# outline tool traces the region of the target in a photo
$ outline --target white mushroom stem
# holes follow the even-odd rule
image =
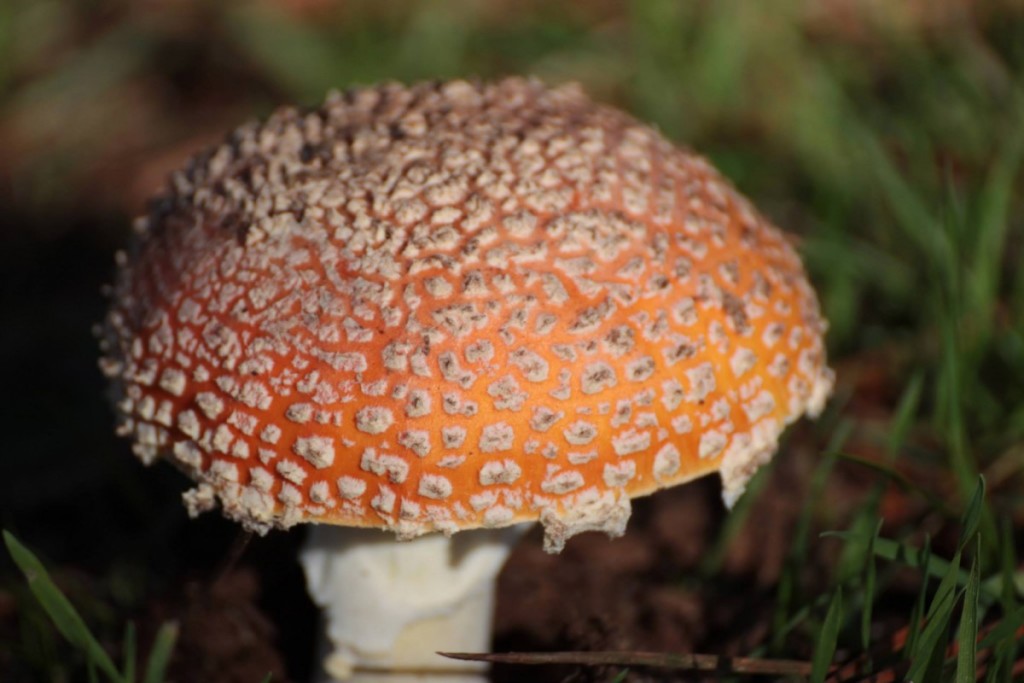
[[[439,651],[485,652],[490,650],[495,584],[498,573],[527,524],[502,529],[465,531],[450,537],[434,534],[397,542],[391,534],[377,530],[314,525],[301,556],[310,594],[323,611],[326,640],[321,681],[337,681],[402,683],[416,681],[473,683],[487,680],[485,664],[447,659],[435,654]]]

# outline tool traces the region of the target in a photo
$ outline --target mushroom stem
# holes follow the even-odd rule
[[[311,597],[324,610],[325,646],[322,681],[383,682],[425,681],[470,683],[486,680],[486,663],[450,661],[435,654],[439,651],[490,651],[495,580],[511,549],[528,525],[464,532],[450,537],[435,533],[396,544],[392,535],[378,530],[317,525],[312,528],[301,557]]]

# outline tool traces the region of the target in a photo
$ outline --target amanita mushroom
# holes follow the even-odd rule
[[[265,122],[239,127],[221,146],[197,156],[136,226],[136,242],[121,264],[107,326],[104,368],[116,385],[121,432],[134,438],[134,452],[147,464],[163,455],[199,484],[183,496],[192,515],[219,505],[226,516],[257,532],[316,522],[304,561],[314,597],[329,611],[327,669],[338,678],[419,673],[440,681],[454,665],[433,652],[488,647],[493,580],[522,522],[541,521],[547,551],[558,552],[572,535],[593,530],[622,535],[632,498],[719,471],[727,505],[736,499],[755,470],[771,458],[785,424],[820,411],[833,383],[822,349],[823,319],[798,257],[787,241],[703,159],[673,146],[657,133],[614,108],[594,104],[575,86],[548,88],[533,80],[511,79],[487,85],[462,82],[362,88],[332,95],[316,110],[280,109]]]

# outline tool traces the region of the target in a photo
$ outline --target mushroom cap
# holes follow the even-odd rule
[[[199,483],[184,497],[193,514],[219,502],[226,515],[257,531],[305,522],[388,528],[405,537],[541,519],[551,550],[581,530],[622,533],[631,498],[719,470],[728,503],[775,450],[783,427],[803,414],[819,412],[832,386],[817,300],[791,244],[706,162],[616,109],[592,103],[576,86],[549,88],[533,80],[509,79],[496,83],[391,84],[331,94],[318,110],[279,109],[264,123],[247,123],[171,177],[169,188],[138,222],[131,254],[122,254],[106,329],[104,370],[114,381],[121,432],[134,438],[134,452],[147,463],[164,455]]]

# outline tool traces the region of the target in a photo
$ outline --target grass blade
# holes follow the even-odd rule
[[[907,182],[873,131],[852,122],[851,131],[861,162],[873,169],[873,178],[876,182],[876,188],[891,210],[895,225],[932,263],[938,263],[951,249],[947,235],[936,228],[937,221],[918,192]]]
[[[94,637],[77,611],[54,583],[45,568],[35,555],[9,532],[4,529],[3,536],[5,545],[12,558],[27,579],[30,589],[58,630],[67,640],[85,653],[89,662],[97,667],[112,680],[122,682],[121,677],[113,662]]]
[[[929,576],[943,580],[948,578],[960,586],[966,586],[970,579],[969,572],[961,569],[952,562],[933,556],[926,556],[924,551],[893,540],[879,537],[872,543],[875,556],[891,561],[896,561],[913,568],[922,569]],[[994,576],[980,584],[980,595],[988,604],[1000,601],[1004,583],[1001,576]],[[828,531],[822,533],[821,537],[835,537],[866,545],[870,541],[868,536],[846,531]],[[955,557],[959,558],[959,551]]]
[[[951,562],[932,555],[924,549],[917,549],[912,546],[889,539],[879,537],[874,543],[873,551],[876,556],[886,560],[899,562],[910,567],[924,570],[929,577],[942,579],[952,572],[958,586],[966,586],[970,579],[969,571],[962,569],[954,568]],[[981,602],[987,606],[1004,600],[1004,591],[1009,590],[1024,595],[1024,571],[1012,574],[1009,581],[1000,573],[981,581],[979,595]],[[869,536],[848,531],[827,531],[821,533],[821,537],[834,537],[865,545],[869,542]]]
[[[924,571],[916,602],[911,613],[908,639],[904,651],[904,657],[911,658],[916,651],[923,626],[923,620],[929,583],[929,573]],[[931,558],[930,536],[926,535],[924,546],[921,552],[921,561],[925,567],[930,566]]]
[[[924,383],[924,375],[923,371],[918,371],[911,379],[904,390],[896,409],[890,425],[887,446],[889,457],[893,457],[902,449],[914,419],[918,412],[921,397]]]
[[[962,550],[976,533],[978,529],[983,511],[985,492],[985,479],[983,475],[979,475],[977,485],[971,499],[968,504],[962,517],[960,538],[957,546]]]
[[[990,170],[981,194],[981,206],[976,224],[977,240],[970,280],[971,305],[979,323],[987,334],[993,324],[993,310],[998,298],[999,279],[1010,222],[1010,213],[1014,192],[1014,180],[1019,171],[1024,153],[1024,130],[1018,128],[1004,146]]]
[[[877,575],[877,568],[875,560],[874,546],[881,532],[883,521],[879,518],[873,535],[870,540],[865,554],[864,603],[861,615],[861,644],[864,652],[869,652],[871,643],[870,629],[871,625]]]
[[[137,653],[136,630],[133,622],[128,622],[125,628],[125,632],[123,642],[123,678],[126,683],[134,683],[136,675],[136,661]]]
[[[166,676],[166,671],[178,634],[178,626],[176,622],[165,622],[161,627],[158,632],[148,658],[145,672],[141,683],[163,683]]]
[[[956,587],[961,555],[958,551],[950,564],[950,570],[941,580],[925,617],[926,624],[915,644],[915,651],[910,653],[912,663],[906,681],[931,681],[938,680],[937,667],[941,667],[945,652],[945,642],[948,628],[957,599]]]
[[[840,628],[843,616],[842,589],[838,586],[829,606],[815,649],[812,661],[811,683],[824,683],[835,653]]]
[[[942,578],[936,591],[936,593],[926,615],[926,620],[931,621],[940,614],[940,610],[946,609],[943,601],[947,595],[952,596],[955,592],[961,557],[961,553],[959,550],[954,556],[953,560],[949,564],[949,570]]]
[[[928,620],[916,644],[916,652],[911,655],[911,667],[905,679],[910,682],[939,680],[937,670],[941,668],[945,654],[945,641],[952,614],[958,595],[953,592],[948,592],[933,600],[930,611],[935,611],[935,616]]]
[[[974,683],[976,679],[976,669],[978,622],[978,599],[980,582],[981,546],[979,537],[976,544],[977,548],[971,565],[970,578],[965,592],[958,635],[959,649],[957,658],[956,683]]]

